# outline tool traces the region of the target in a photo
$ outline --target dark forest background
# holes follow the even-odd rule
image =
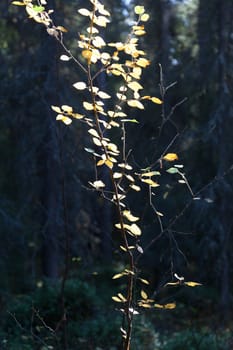
[[[43,27],[28,20],[22,8],[11,6],[8,0],[0,2],[0,238],[0,349],[22,349],[120,349],[118,332],[120,317],[111,302],[111,296],[117,285],[110,277],[121,269],[114,228],[114,213],[108,204],[87,188],[88,181],[93,180],[94,168],[91,159],[83,149],[90,144],[84,127],[77,122],[68,127],[56,121],[50,105],[68,104],[78,108],[82,102],[81,97],[72,89],[72,84],[83,79],[82,74],[73,63],[60,62],[59,58],[63,51],[58,42],[48,35]],[[127,129],[128,145],[137,168],[146,168],[158,159],[170,143],[169,150],[178,154],[195,197],[172,176],[163,177],[165,192],[157,193],[157,209],[164,213],[164,226],[171,227],[159,240],[155,237],[160,231],[158,220],[149,212],[148,194],[143,192],[134,207],[142,219],[143,236],[141,246],[146,246],[154,240],[140,261],[140,267],[151,282],[147,292],[152,295],[176,273],[186,279],[200,282],[204,286],[196,288],[177,287],[158,296],[160,302],[172,300],[177,302],[176,310],[148,311],[135,322],[135,337],[133,349],[232,349],[233,234],[233,140],[233,4],[232,0],[156,0],[132,1],[129,5],[122,1],[105,0],[105,4],[112,14],[112,21],[104,40],[124,41],[134,5],[144,5],[151,18],[146,24],[147,36],[141,43],[152,63],[143,76],[143,82],[148,94],[160,97],[159,83],[161,78],[159,64],[162,65],[164,86],[171,86],[165,95],[164,112],[169,118],[162,119],[160,105],[148,105],[144,112],[133,112],[140,124]],[[70,30],[65,36],[68,47],[78,54],[77,42],[83,24],[76,10],[87,5],[83,0],[48,0],[48,6],[54,9],[57,22]],[[113,91],[113,81],[104,80],[105,90]]]

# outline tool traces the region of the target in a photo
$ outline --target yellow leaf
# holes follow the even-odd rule
[[[104,40],[101,38],[103,37],[97,36],[93,39],[92,43],[95,47],[100,48],[104,47],[106,44]]]
[[[166,309],[172,309],[176,308],[176,303],[167,303],[169,304],[165,304],[164,307]]]
[[[137,66],[143,67],[144,68],[150,65],[150,61],[144,58],[139,58],[136,62]]]
[[[73,83],[73,87],[77,89],[78,90],[83,90],[87,88],[87,86],[85,82],[78,82],[74,84]]]
[[[201,286],[202,284],[201,283],[189,281],[190,282],[185,282],[184,284],[190,287],[192,287]]]
[[[113,178],[116,179],[118,179],[122,177],[124,175],[122,173],[116,172],[113,174]]]
[[[144,302],[140,302],[139,305],[140,307],[147,308],[151,308],[151,305],[145,302],[143,303]]]
[[[128,86],[129,88],[134,91],[138,92],[138,90],[143,89],[142,85],[135,81],[131,82],[128,84]]]
[[[141,294],[140,292],[142,299],[146,300],[147,298],[148,300],[148,296],[146,292],[142,290],[141,289]]]
[[[88,130],[88,133],[93,136],[97,138],[99,138],[99,135],[96,130],[91,128],[91,129]]]
[[[142,110],[143,108],[144,110],[144,107],[142,103],[137,100],[128,100],[127,103],[130,107],[134,107]]]
[[[145,13],[140,17],[140,20],[144,22],[148,21],[149,17],[150,17],[149,14]]]
[[[68,125],[72,123],[72,119],[69,119],[71,118],[65,116],[61,114],[58,114],[56,118],[56,120],[62,121],[64,124]]]
[[[111,278],[113,279],[117,279],[122,277],[125,276],[125,272],[120,273],[116,274]]]
[[[114,300],[116,302],[120,302],[121,304],[122,300],[118,297],[116,296],[112,296],[112,300]]]
[[[161,174],[157,171],[149,171],[151,172],[147,172],[140,175],[143,177],[150,177],[155,175],[159,175]]]
[[[90,50],[86,50],[88,49],[82,51],[82,56],[89,62],[90,62],[92,55],[92,51]]]
[[[146,183],[152,187],[159,187],[160,186],[156,181],[155,183],[152,179],[148,178],[149,179],[141,179],[142,182]]]
[[[56,29],[57,29],[64,33],[68,32],[68,31],[65,27],[61,26],[57,26]]]
[[[173,161],[178,160],[178,157],[176,153],[167,153],[163,158],[164,160],[169,161]]]
[[[140,236],[141,234],[141,229],[137,226],[139,225],[133,224],[131,225],[127,225],[127,229],[129,233],[135,236]]]
[[[126,163],[122,163],[118,164],[118,167],[123,168],[127,170],[132,170],[132,166]]]
[[[97,166],[101,166],[105,164],[105,160],[102,159],[97,162]]]
[[[73,112],[73,108],[70,106],[66,105],[62,105],[61,107],[63,111],[69,114]]]
[[[78,10],[78,14],[79,13],[84,16],[90,16],[91,14],[91,12],[85,8],[82,8]]]
[[[92,103],[87,102],[83,102],[83,106],[85,109],[91,111],[89,110],[94,110],[94,108],[92,104]]]
[[[125,174],[125,177],[131,182],[135,182],[134,178],[130,175],[129,174]]]
[[[112,169],[113,165],[112,161],[111,161],[108,159],[105,160],[105,164],[108,168]]]
[[[52,105],[51,108],[52,110],[58,113],[62,113],[62,110],[59,108],[61,107],[55,106]]]
[[[81,119],[85,116],[78,113],[73,113],[72,116],[73,118],[77,119]]]
[[[149,281],[145,280],[146,279],[139,278],[139,280],[143,283],[147,285],[149,285]]]
[[[140,5],[134,7],[134,12],[139,15],[142,15],[145,11],[145,10],[144,6],[138,6]]]
[[[156,97],[151,97],[150,99],[153,103],[158,104],[162,104],[163,102],[163,101]]]
[[[140,79],[142,73],[142,69],[139,67],[134,67],[131,73],[130,74],[133,78],[138,79]]]
[[[99,26],[104,27],[106,27],[107,23],[109,23],[110,22],[108,18],[104,16],[97,16],[99,17],[94,17],[94,23]]]
[[[102,91],[98,91],[97,95],[101,98],[104,99],[108,99],[112,97],[108,94]]]
[[[133,33],[136,35],[141,36],[146,34],[146,31],[144,30],[137,30]]]
[[[129,221],[131,222],[135,222],[139,220],[139,217],[137,217],[131,214],[132,213],[128,210],[124,210],[123,212],[123,216]]]
[[[142,189],[138,186],[134,184],[130,184],[130,187],[134,190],[138,192]]]
[[[25,6],[26,4],[24,2],[18,1],[13,1],[12,4],[18,6]]]
[[[105,187],[105,183],[104,185],[103,181],[99,180],[95,181],[93,183],[91,182],[89,182],[90,185],[97,189],[100,189]]]
[[[167,304],[154,304],[154,307],[162,309],[172,309],[176,308],[176,303],[169,303]]]

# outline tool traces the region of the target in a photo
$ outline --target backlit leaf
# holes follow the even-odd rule
[[[112,300],[114,300],[116,302],[120,302],[121,304],[122,300],[118,297],[116,296],[112,296]]]
[[[159,187],[159,184],[151,179],[150,178],[146,179],[143,179],[142,177],[141,181],[145,183],[146,183],[152,187]]]
[[[73,108],[70,106],[66,105],[62,105],[61,107],[64,112],[68,113],[68,114],[73,112]]]
[[[116,179],[118,179],[122,177],[124,175],[122,173],[116,172],[113,174],[113,178]]]
[[[78,10],[78,14],[79,13],[84,16],[90,16],[91,14],[91,12],[85,8],[82,8]]]
[[[156,97],[151,97],[151,101],[156,104],[162,104],[163,102],[163,101]]]
[[[64,61],[68,61],[72,58],[68,56],[63,54],[63,55],[60,56],[60,60]]]
[[[96,130],[91,128],[91,129],[88,130],[88,133],[93,136],[97,138],[99,138],[99,135]]]
[[[173,161],[178,160],[178,157],[176,153],[167,153],[163,158],[164,160],[169,161]]]
[[[138,90],[143,89],[142,85],[135,81],[131,82],[128,84],[128,87],[132,90],[137,92]]]
[[[105,187],[105,183],[104,185],[103,181],[99,180],[95,181],[93,183],[91,182],[89,182],[90,185],[97,189],[100,189]]]
[[[58,113],[62,113],[62,110],[59,108],[61,107],[55,106],[52,105],[51,108],[52,110]]]
[[[82,52],[82,56],[89,61],[91,60],[92,56],[92,51],[90,50],[83,50]]]
[[[72,123],[72,119],[68,117],[61,114],[58,114],[56,118],[56,120],[62,121],[65,125],[68,125]]]
[[[108,99],[112,97],[108,94],[102,91],[98,91],[97,95],[101,98],[104,99]]]
[[[14,5],[21,6],[25,6],[25,3],[20,1],[13,1],[12,4]]]
[[[137,100],[128,100],[127,103],[130,107],[133,107],[143,110],[144,108],[143,104],[139,101]]]
[[[137,226],[139,225],[133,224],[131,225],[127,225],[127,229],[129,232],[130,233],[135,236],[140,236],[141,234],[141,229]]]
[[[116,274],[111,278],[114,279],[118,279],[124,276],[125,276],[125,272],[120,273]]]
[[[129,221],[131,222],[135,222],[139,220],[139,217],[137,217],[131,214],[132,213],[128,210],[124,210],[123,212],[123,216]]]
[[[83,102],[83,106],[86,110],[90,110],[89,111],[94,109],[93,105],[92,104],[92,103],[87,102]]]
[[[145,280],[147,279],[138,278],[141,282],[147,285],[149,285],[149,281]]]
[[[131,188],[137,192],[138,192],[142,189],[140,187],[134,184],[130,184],[130,188]]]
[[[135,6],[134,8],[134,12],[138,15],[142,15],[145,11],[145,10],[144,6]]]
[[[142,299],[146,300],[147,298],[148,300],[148,296],[146,292],[142,290],[141,290],[140,294],[141,294]]]
[[[184,284],[190,287],[192,287],[201,286],[202,284],[201,283],[189,281],[190,282],[185,282]]]
[[[171,174],[179,173],[179,170],[177,168],[173,167],[170,168],[166,170],[166,171]]]
[[[105,41],[101,38],[103,37],[97,36],[93,39],[92,43],[95,47],[100,48],[101,48],[106,45]]]
[[[149,14],[145,13],[140,17],[140,20],[144,22],[148,21],[149,17],[150,17]]]
[[[77,89],[78,90],[84,90],[87,86],[85,82],[78,82],[74,84],[73,83],[73,87]]]

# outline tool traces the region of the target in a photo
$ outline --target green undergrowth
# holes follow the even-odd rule
[[[109,282],[109,271],[105,272],[106,276],[97,271],[87,279],[82,281],[75,277],[66,282],[64,297],[66,316],[66,322],[63,318],[62,303],[60,292],[61,286],[60,282],[52,284],[41,280],[35,290],[27,295],[18,295],[10,298],[1,316],[0,341],[0,348],[10,350],[48,350],[52,349],[64,350],[65,341],[69,350],[119,350],[122,346],[118,331],[122,326],[122,311],[116,310],[111,300],[112,291],[114,287]],[[133,350],[214,350],[230,350],[233,342],[230,329],[218,331],[212,329],[197,320],[193,324],[189,317],[196,315],[192,309],[188,315],[186,307],[181,305],[173,311],[163,310],[151,313],[150,310],[134,317],[134,329],[132,343]]]

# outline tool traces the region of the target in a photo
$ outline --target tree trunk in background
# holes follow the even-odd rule
[[[43,107],[43,114],[41,117],[41,126],[43,124],[44,136],[39,154],[39,165],[42,174],[41,197],[41,201],[43,213],[42,246],[41,250],[42,264],[42,271],[44,275],[49,278],[54,279],[58,277],[59,269],[59,235],[60,227],[59,220],[61,220],[61,178],[59,160],[59,150],[57,130],[57,126],[54,114],[49,106],[58,104],[58,85],[56,62],[57,42],[45,32],[41,44],[40,56],[37,60],[40,62],[41,76],[42,83],[40,89],[41,96],[40,96]],[[54,9],[54,2],[52,1],[48,4],[50,8]]]
[[[208,114],[205,118],[209,118],[209,137],[211,141],[213,156],[217,175],[219,180],[214,187],[214,191],[216,199],[215,204],[215,208],[216,216],[213,218],[214,226],[209,229],[217,232],[218,254],[216,257],[216,266],[212,266],[216,271],[216,279],[219,283],[220,296],[220,300],[219,304],[222,317],[227,319],[229,315],[230,295],[230,261],[229,240],[233,225],[233,219],[232,190],[231,179],[225,174],[231,166],[233,161],[232,136],[233,120],[233,111],[231,98],[232,94],[232,87],[229,83],[232,79],[232,38],[231,38],[233,27],[232,23],[233,9],[233,4],[231,0],[215,0],[211,2],[201,0],[199,4],[199,50],[200,78],[202,86],[202,93],[206,95],[205,106],[201,106],[201,112]]]

